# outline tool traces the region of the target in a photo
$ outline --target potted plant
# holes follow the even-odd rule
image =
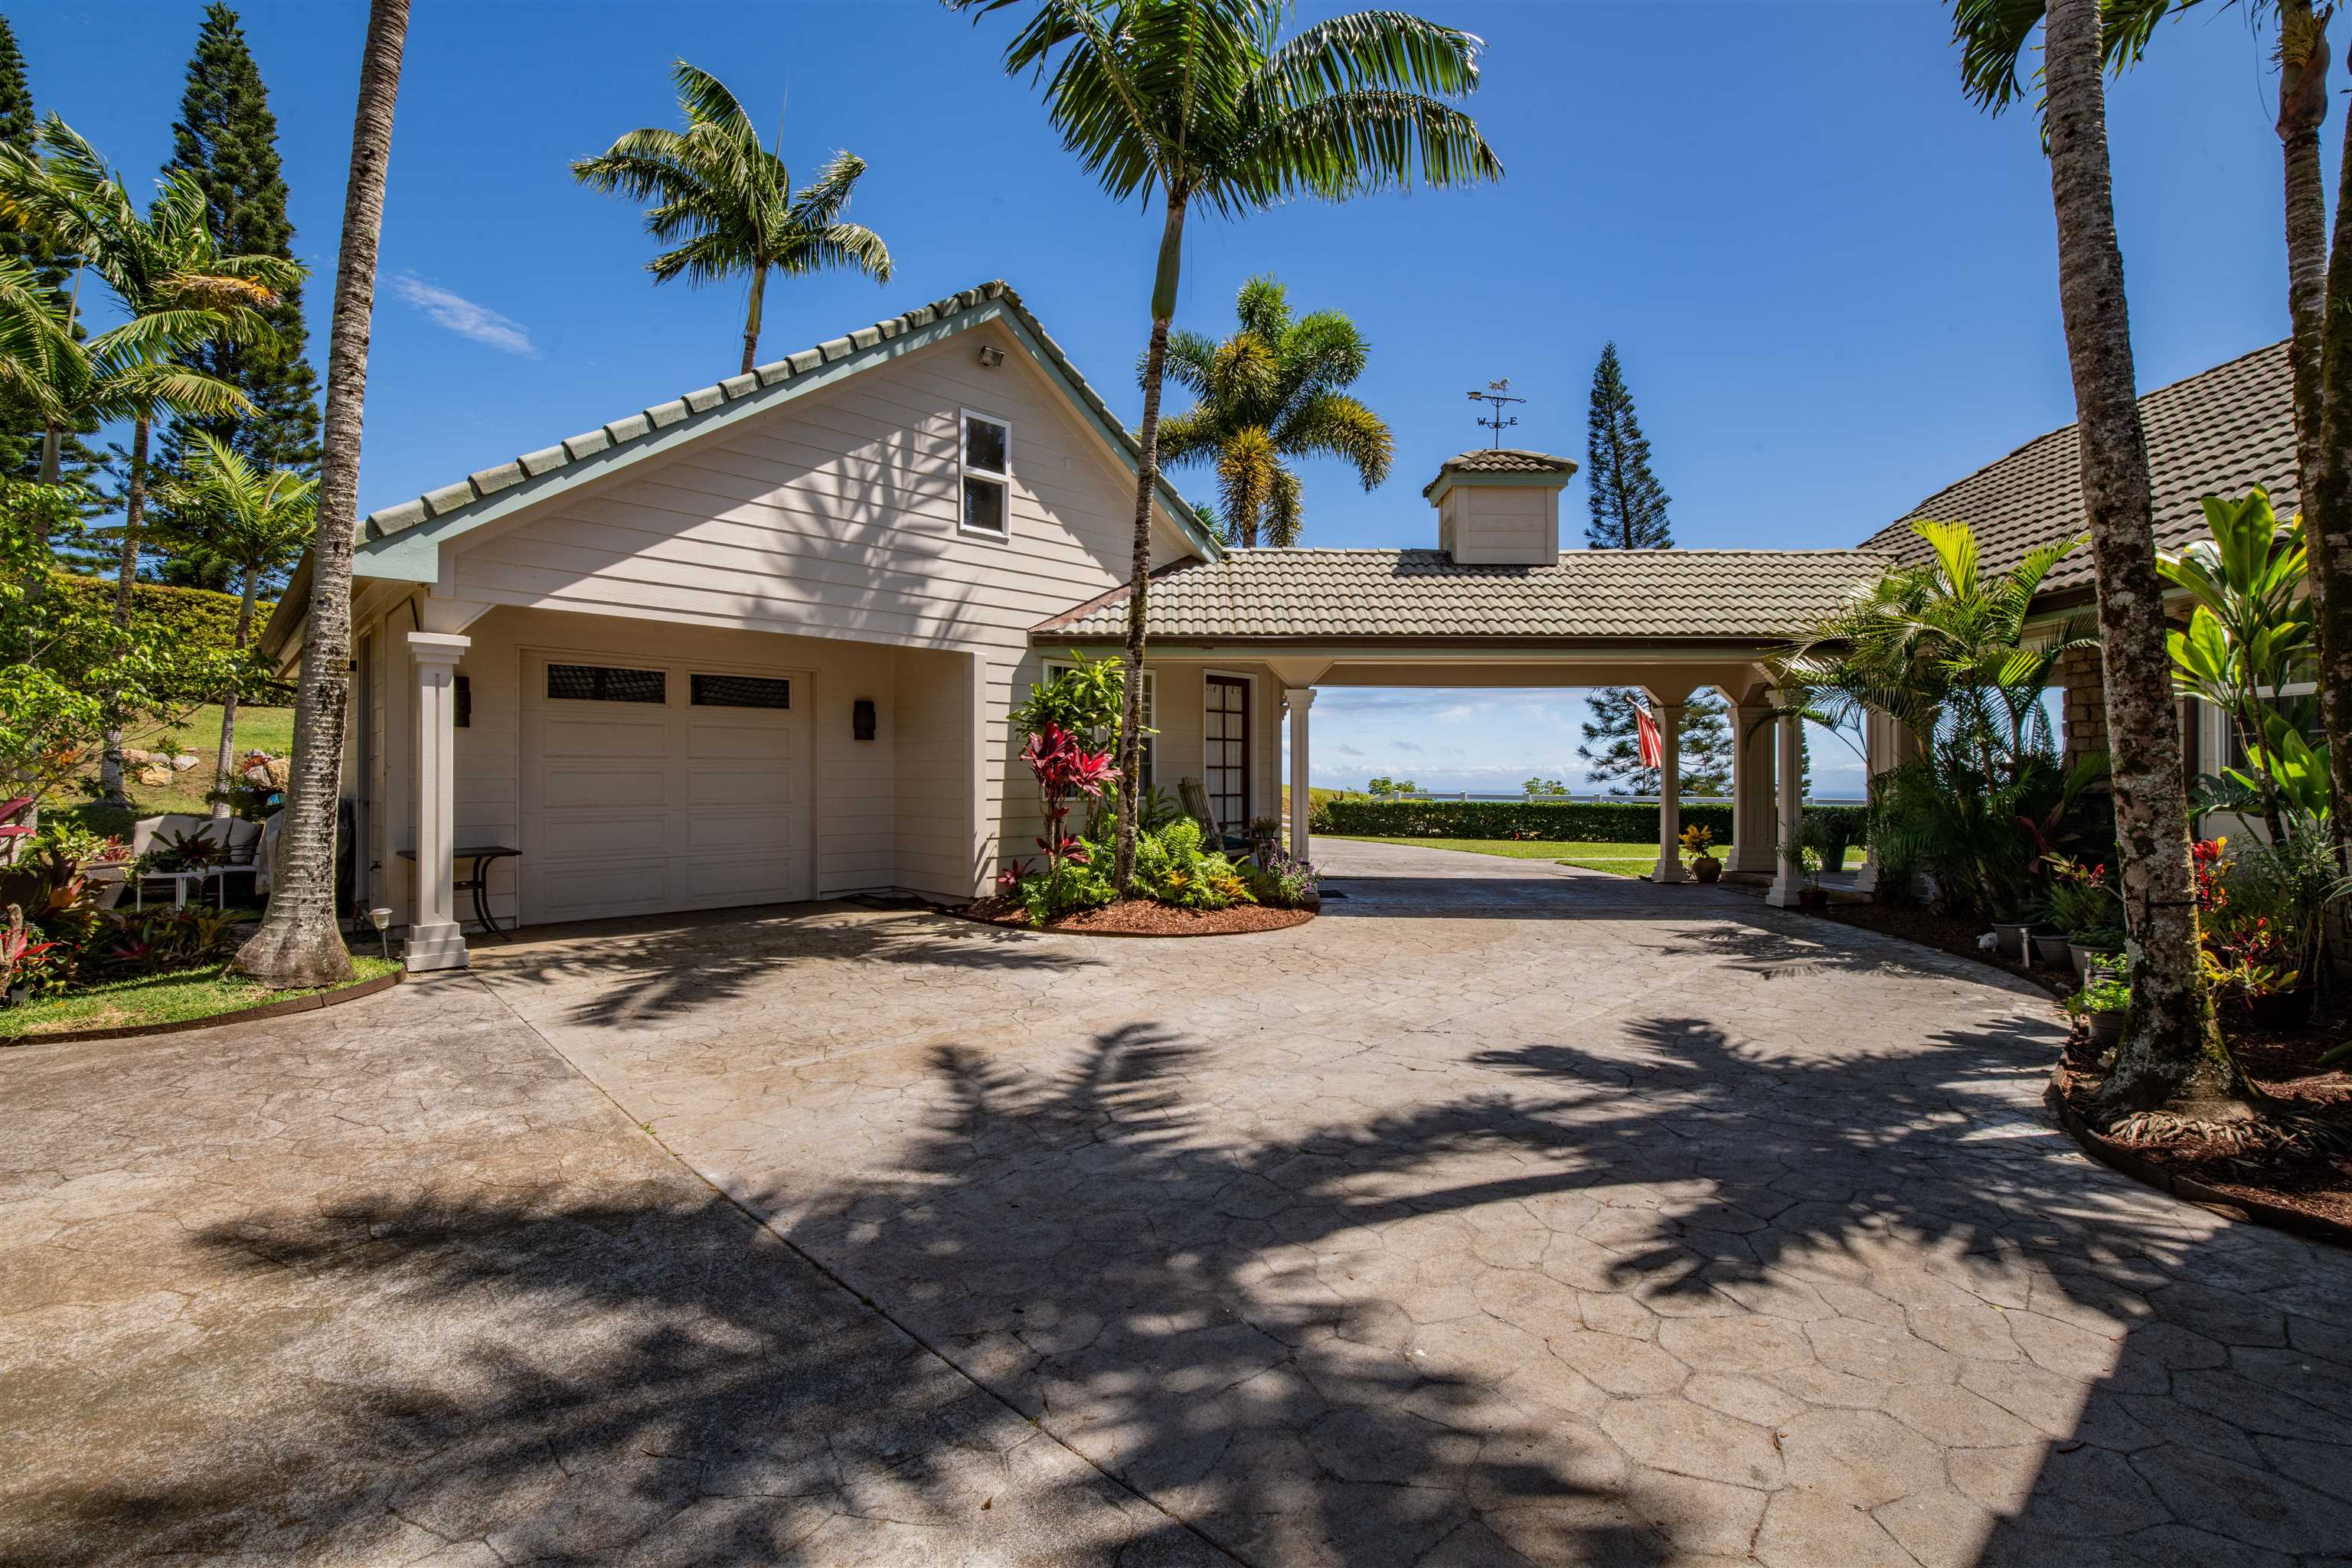
[[[2092,1044],[2104,1047],[2113,1045],[2122,1037],[2131,998],[2124,963],[2119,960],[2095,959],[2091,973],[2065,1005],[2071,1015],[2086,1019]]]
[[[2047,963],[2072,963],[2079,980],[2088,978],[2088,960],[2094,955],[2116,952],[2122,946],[2122,904],[2110,884],[2105,863],[2087,864],[2061,853],[2043,857],[2048,877],[2042,900],[2050,920],[2061,935],[2044,953]],[[2043,946],[2042,938],[2036,937],[2037,949]]]
[[[1818,884],[1822,860],[1819,844],[1811,841],[1813,836],[1808,824],[1796,838],[1781,845],[1781,857],[1785,865],[1801,879],[1797,907],[1811,911],[1818,911],[1827,906],[1827,891]]]
[[[1723,863],[1710,854],[1713,838],[1711,829],[1702,825],[1693,825],[1683,829],[1679,837],[1682,848],[1693,857],[1689,867],[1696,880],[1703,884],[1712,884],[1718,880],[1723,871]]]

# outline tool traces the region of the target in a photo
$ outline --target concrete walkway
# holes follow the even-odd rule
[[[2319,1563],[2352,1540],[2350,1258],[2186,1208],[2088,1163],[2043,1125],[2037,1099],[2061,1031],[2047,1000],[1976,966],[1696,886],[1672,889],[1516,861],[1332,842],[1318,847],[1345,899],[1297,931],[1178,944],[1031,936],[916,912],[835,906],[550,932],[480,953],[477,974],[301,1021],[119,1046],[0,1053],[0,1563],[95,1562],[198,1551],[242,1561],[1455,1563]]]

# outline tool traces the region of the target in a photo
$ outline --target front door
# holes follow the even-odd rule
[[[1249,681],[1237,678],[1210,674],[1206,679],[1206,705],[1204,736],[1204,780],[1213,816],[1222,833],[1245,835],[1251,817]]]

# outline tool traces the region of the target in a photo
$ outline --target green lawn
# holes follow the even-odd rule
[[[89,802],[63,807],[58,814],[95,831],[127,836],[131,823],[144,816],[178,813],[204,815],[210,809],[204,797],[213,784],[213,771],[219,738],[221,710],[216,704],[197,709],[186,721],[167,731],[156,727],[125,733],[125,745],[148,751],[182,750],[195,753],[201,760],[197,766],[176,774],[171,784],[152,788],[142,786],[133,779],[126,780],[126,790],[134,803],[132,810],[110,809]],[[238,755],[255,749],[282,757],[291,752],[293,712],[292,708],[240,708],[236,741]]]
[[[228,974],[225,964],[210,965],[108,982],[67,994],[0,1010],[0,1042],[21,1042],[53,1034],[114,1028],[197,1019],[274,1002],[317,994],[320,989],[276,991]],[[398,963],[353,954],[357,983],[377,979],[399,967]]]
[[[1638,844],[1579,841],[1497,840],[1427,837],[1363,837],[1328,835],[1361,841],[1435,848],[1513,858],[1546,860],[1629,876],[1645,875],[1656,863],[1656,848]],[[1728,860],[1732,846],[1719,842],[1712,847],[1717,858]],[[1850,858],[1862,852],[1849,849]]]

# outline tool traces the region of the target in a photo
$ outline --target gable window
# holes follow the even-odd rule
[[[1152,732],[1156,727],[1156,672],[1148,668],[1141,673],[1140,724],[1144,732],[1139,738],[1140,789],[1147,793],[1156,786],[1156,737]],[[1068,660],[1050,659],[1044,663],[1045,679],[1050,680],[1075,668]],[[1115,728],[1113,733],[1105,739],[1105,749],[1116,752],[1117,737]]]
[[[1010,429],[1006,422],[966,410],[961,413],[960,436],[961,487],[960,527],[963,531],[1002,539],[1009,536],[1009,471]]]

